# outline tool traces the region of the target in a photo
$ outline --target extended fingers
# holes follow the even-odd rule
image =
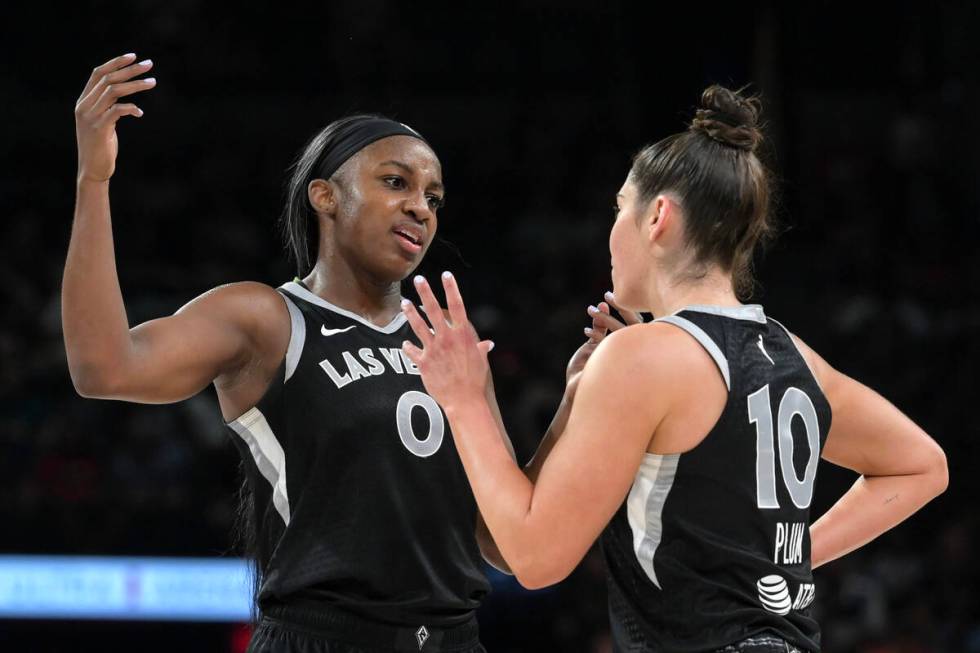
[[[456,325],[461,325],[466,323],[467,317],[464,303],[457,283],[453,275],[449,271],[442,273],[442,280],[446,298],[448,311],[453,324]]]
[[[423,351],[411,342],[406,340],[402,345],[402,349],[405,354],[414,365],[420,366]]]
[[[418,312],[414,304],[409,299],[403,299],[401,306],[403,312],[406,316],[410,326],[424,347],[429,347],[432,341],[433,335],[429,327]]]
[[[616,331],[628,325],[607,313],[596,310],[589,313],[593,320],[593,330],[600,329],[604,329],[608,331]]]
[[[137,58],[135,53],[128,53],[116,57],[101,65],[94,68],[87,83],[79,98],[84,98],[104,76],[128,65]]]
[[[414,280],[415,287],[418,293],[427,316],[434,330],[446,325],[446,322],[440,306],[433,292],[426,279],[420,275],[417,275]]]
[[[137,76],[148,72],[153,66],[153,62],[148,59],[139,62],[106,72],[95,79],[90,79],[78,100],[77,107],[82,110],[88,109],[98,101],[106,87],[126,82]]]
[[[155,78],[147,78],[116,84],[109,84],[105,86],[100,96],[91,109],[91,112],[97,116],[105,112],[120,98],[135,93],[153,88],[156,84]]]
[[[588,315],[592,318],[592,325],[584,330],[586,337],[596,344],[602,341],[608,332],[608,327],[604,324],[599,316],[604,315],[608,316],[609,312],[609,307],[605,302],[601,302],[596,306],[589,306],[587,310]]]
[[[93,124],[97,128],[101,127],[104,123],[109,122],[115,123],[123,116],[127,115],[137,117],[142,117],[143,111],[134,104],[128,103],[122,104],[115,104],[107,111]]]
[[[626,325],[630,325],[644,322],[640,314],[630,310],[622,308],[616,301],[614,294],[610,291],[607,291],[604,295],[605,300],[620,313]]]

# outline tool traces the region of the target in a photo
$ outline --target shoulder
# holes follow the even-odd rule
[[[583,381],[589,376],[600,377],[606,382],[612,381],[627,389],[642,386],[644,391],[656,390],[671,395],[677,390],[682,391],[690,384],[702,383],[704,379],[717,374],[716,366],[710,356],[698,342],[684,331],[667,323],[653,322],[633,325],[616,331],[607,336],[597,348],[587,364]]]
[[[187,306],[202,302],[226,305],[233,307],[243,304],[277,303],[282,304],[282,295],[274,288],[264,283],[252,281],[240,281],[226,284],[210,289],[190,302]]]
[[[245,281],[226,284],[213,288],[195,298],[179,309],[178,313],[199,310],[218,311],[230,317],[242,316],[250,312],[266,310],[274,312],[287,309],[282,294],[270,286],[259,282]]]
[[[288,339],[289,319],[288,310],[283,295],[274,288],[266,284],[252,281],[241,281],[218,286],[200,295],[186,304],[178,310],[177,314],[192,317],[198,317],[219,323],[229,328],[237,328],[247,335],[263,339],[269,337],[275,340],[281,340],[283,329]]]
[[[617,433],[623,439],[645,450],[660,424],[695,393],[695,384],[705,382],[697,376],[700,369],[706,379],[711,373],[720,378],[710,358],[695,340],[680,330],[667,324],[655,322],[628,326],[609,334],[598,346],[585,365],[573,408],[573,416],[586,421],[594,419],[596,424],[608,422],[610,415],[615,415]]]
[[[659,376],[668,371],[673,371],[697,364],[705,358],[705,352],[698,342],[683,330],[668,323],[659,322],[632,325],[616,331],[607,336],[596,350],[592,358],[621,364],[631,361],[633,365],[649,369],[650,373]]]

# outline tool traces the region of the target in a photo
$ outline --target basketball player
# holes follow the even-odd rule
[[[254,504],[252,516],[260,581],[258,600],[262,617],[248,649],[253,652],[353,653],[357,651],[481,652],[474,612],[489,588],[481,567],[477,536],[478,510],[439,406],[424,390],[417,368],[404,354],[400,343],[413,336],[400,309],[400,282],[416,268],[433,239],[444,194],[440,162],[430,145],[411,127],[377,116],[353,116],[331,123],[311,140],[293,170],[285,214],[286,232],[302,277],[275,289],[255,282],[234,283],[208,291],[172,315],[130,328],[115,267],[108,189],[118,151],[115,125],[122,116],[142,117],[142,111],[124,98],[155,86],[153,78],[141,78],[153,65],[129,53],[95,68],[75,107],[79,158],[76,210],[64,274],[62,304],[65,343],[72,380],[82,396],[150,403],[177,402],[214,384],[222,412],[244,460]],[[478,543],[489,560],[504,565],[483,526]]]
[[[758,101],[717,86],[707,89],[689,129],[642,149],[617,197],[617,216],[610,235],[614,303],[630,317],[627,328],[602,313],[591,338],[601,343],[581,374],[571,376],[561,410],[525,475],[501,444],[503,435],[484,397],[489,341],[480,342],[468,320],[454,277],[443,274],[449,320],[434,320],[431,333],[409,301],[404,308],[422,347],[404,343],[405,352],[419,366],[426,389],[443,406],[482,514],[507,562],[524,585],[534,588],[558,582],[573,569],[599,535],[608,568],[610,617],[616,651],[774,651],[819,651],[819,629],[809,610],[816,592],[810,570],[859,547],[908,517],[947,487],[945,454],[929,436],[875,392],[837,371],[757,305],[744,305],[753,249],[768,228],[769,175],[754,152],[761,139]],[[819,457],[856,471],[862,476],[832,509],[810,526],[809,512]],[[427,314],[438,315],[438,304],[425,279],[415,279]],[[660,319],[640,325],[634,312],[651,312]]]

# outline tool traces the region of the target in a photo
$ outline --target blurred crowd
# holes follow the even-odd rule
[[[679,129],[705,83],[755,81],[768,110],[772,143],[768,155],[779,178],[781,238],[760,260],[757,300],[837,367],[880,391],[937,438],[948,454],[952,483],[949,492],[892,534],[817,572],[817,611],[828,653],[980,653],[977,491],[976,369],[980,359],[980,265],[980,145],[974,123],[980,66],[970,10],[900,5],[872,35],[810,7],[758,9],[736,38],[720,29],[697,54],[653,75],[634,46],[644,20],[627,10],[545,4],[521,14],[530,38],[495,36],[509,21],[486,9],[469,19],[488,28],[470,41],[434,17],[441,40],[395,33],[407,9],[391,1],[368,20],[353,2],[322,10],[329,47],[299,40],[293,57],[282,43],[247,49],[229,26],[178,48],[173,25],[222,24],[205,3],[183,2],[169,9],[143,2],[158,18],[139,28],[135,12],[118,19],[118,29],[138,32],[157,64],[158,89],[142,103],[146,118],[120,128],[121,156],[112,191],[119,271],[131,324],[167,314],[209,287],[246,278],[279,285],[295,274],[277,240],[276,222],[289,161],[315,129],[346,112],[371,109],[392,113],[427,134],[443,161],[448,193],[439,235],[422,272],[457,271],[478,330],[498,344],[491,358],[503,417],[522,460],[531,455],[562,394],[565,362],[580,342],[586,307],[609,288],[607,237],[613,197],[638,146]],[[234,555],[233,526],[240,476],[231,431],[223,426],[212,389],[174,406],[149,406],[81,399],[71,388],[61,339],[59,287],[73,199],[71,105],[90,67],[117,51],[89,49],[85,60],[35,87],[15,72],[4,73],[7,89],[34,92],[33,109],[13,108],[25,128],[8,135],[7,157],[24,163],[1,179],[0,266],[0,553]],[[545,591],[527,592],[499,573],[480,617],[490,652],[609,652],[602,560],[594,551],[567,582]],[[830,506],[855,477],[825,463],[819,474],[815,515]],[[410,46],[422,62],[438,62],[430,73],[385,67]],[[197,626],[200,637],[239,642],[226,626]],[[819,35],[829,30],[852,49],[827,49]],[[301,29],[294,16],[268,26],[282,34]],[[40,630],[0,623],[0,631],[34,637]],[[264,18],[256,14],[238,18],[256,30]],[[32,111],[61,121],[44,129]],[[316,89],[303,81],[314,73],[324,77]],[[609,33],[593,34],[596,20],[609,25]],[[576,47],[586,33],[594,38],[590,48]],[[210,61],[206,75],[194,65]]]

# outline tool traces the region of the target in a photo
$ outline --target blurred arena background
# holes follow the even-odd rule
[[[836,366],[879,390],[929,431],[948,452],[950,490],[908,523],[857,553],[817,571],[817,606],[827,653],[964,653],[980,651],[977,472],[980,299],[980,52],[976,3],[895,2],[863,15],[859,3],[657,3],[542,2],[432,5],[384,0],[264,6],[183,0],[17,4],[6,7],[2,34],[3,173],[0,187],[0,555],[93,556],[130,570],[144,559],[235,558],[232,528],[239,461],[210,391],[175,406],[142,406],[80,399],[68,378],[60,330],[59,287],[73,204],[75,167],[73,105],[93,66],[128,50],[154,60],[158,88],[137,99],[146,117],[123,121],[112,193],[118,264],[131,323],[166,314],[209,287],[246,278],[278,285],[293,275],[276,236],[286,167],[314,130],[353,110],[381,111],[408,122],[428,137],[443,161],[449,201],[424,271],[456,270],[481,333],[498,343],[492,358],[503,415],[522,459],[530,456],[561,394],[565,361],[580,342],[586,307],[607,290],[610,208],[634,150],[681,128],[704,85],[750,83],[764,96],[774,165],[780,178],[782,237],[761,261],[759,301]],[[1,651],[243,651],[248,634],[244,616],[209,622],[177,614],[136,619],[30,618],[17,612],[18,601],[93,601],[98,608],[98,577],[61,582],[49,560],[2,558],[0,568]],[[591,554],[567,582],[546,591],[526,592],[501,575],[480,616],[484,641],[490,652],[608,652],[602,561]],[[853,480],[826,462],[819,472],[814,514],[819,515]]]

